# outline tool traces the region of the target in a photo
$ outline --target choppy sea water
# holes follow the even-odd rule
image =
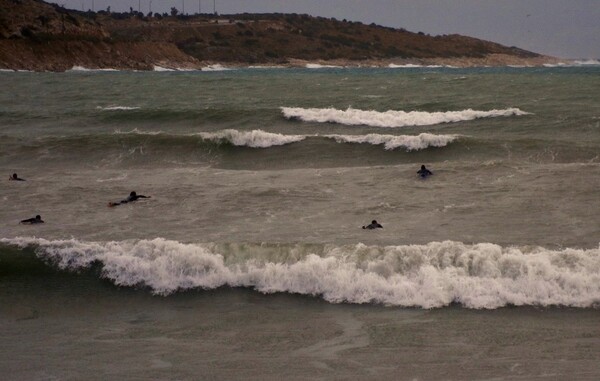
[[[203,370],[208,378],[241,379],[243,366],[249,378],[305,378],[359,375],[367,380],[405,375],[419,379],[455,378],[599,376],[591,355],[600,348],[600,224],[597,217],[600,210],[600,68],[594,67],[525,68],[251,69],[203,72],[130,72],[0,73],[0,171],[6,176],[0,197],[0,292],[3,296],[3,336],[23,358],[34,335],[43,337],[42,344],[51,354],[36,367],[23,369],[2,361],[0,367],[16,372],[14,379],[75,379],[88,373],[74,365],[60,368],[57,362],[62,354],[78,365],[76,354],[92,343],[103,348],[87,366],[105,375],[112,361],[114,375],[151,378],[153,368],[162,379],[192,379]],[[119,359],[149,341],[157,345],[151,354],[140,350],[136,367]],[[110,209],[106,203],[125,198],[132,191],[152,197]],[[61,340],[48,327],[82,335],[57,352]],[[216,365],[191,364],[187,349],[200,351]],[[40,214],[45,224],[21,225],[18,221]],[[424,180],[415,174],[423,163],[435,174]],[[536,353],[534,342],[545,341],[549,359]],[[279,365],[269,368],[261,357],[280,355]],[[360,229],[375,218],[384,229]],[[14,171],[26,182],[7,181]],[[393,362],[400,353],[411,361]]]

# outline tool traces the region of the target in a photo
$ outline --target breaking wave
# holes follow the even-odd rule
[[[309,138],[318,138],[320,137],[333,140],[338,143],[383,145],[385,150],[393,150],[399,148],[404,148],[408,151],[425,149],[431,147],[442,147],[446,146],[459,138],[459,135],[438,135],[427,133],[422,133],[416,136],[408,135],[388,135],[378,134],[356,135],[287,135],[276,133],[267,132],[262,130],[242,131],[230,129],[214,132],[202,132],[179,136],[182,137],[199,137],[204,140],[216,143],[227,143],[236,146],[243,146],[255,148],[265,148],[284,145],[299,142]],[[135,129],[127,132],[123,132],[118,130],[114,134],[130,134],[156,136],[161,135],[167,136],[169,135],[161,131],[142,131]],[[176,138],[177,135],[170,135]]]
[[[240,131],[232,129],[228,129],[219,132],[211,133],[206,132],[195,134],[203,139],[216,142],[227,142],[236,146],[245,146],[255,148],[265,148],[273,146],[278,146],[298,142],[304,140],[307,136],[299,135],[285,135],[277,133],[271,133],[260,130],[244,131]]]
[[[459,111],[433,112],[409,111],[411,112],[389,110],[384,112],[362,110],[349,108],[346,110],[340,110],[333,108],[305,108],[281,107],[282,112],[285,117],[289,119],[297,119],[307,122],[330,123],[336,123],[353,126],[358,125],[362,125],[376,127],[389,127],[422,126],[473,120],[480,118],[501,117],[528,115],[530,114],[517,108],[512,108],[497,110],[482,111],[470,109]]]
[[[364,135],[326,135],[325,137],[331,138],[335,140],[339,143],[366,143],[376,145],[384,145],[385,150],[393,150],[399,148],[405,148],[409,151],[414,150],[420,150],[432,147],[444,147],[458,138],[458,135],[436,135],[428,133],[423,133],[416,136],[404,135],[397,136],[393,135],[370,134]]]
[[[600,249],[571,249],[551,250],[540,247],[503,247],[489,243],[469,245],[454,241],[434,242],[425,245],[371,246],[360,244],[343,246],[296,244],[194,244],[162,239],[103,242],[87,242],[76,240],[50,240],[28,237],[19,237],[11,239],[0,239],[1,244],[35,251],[37,257],[62,270],[78,272],[93,267],[100,268],[101,276],[119,286],[148,288],[155,294],[166,295],[179,291],[193,289],[215,289],[221,287],[246,287],[268,294],[280,292],[316,296],[332,303],[366,303],[425,308],[436,308],[458,303],[468,308],[491,309],[509,305],[569,306],[598,308],[600,301]]]

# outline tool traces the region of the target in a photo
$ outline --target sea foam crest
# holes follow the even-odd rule
[[[218,71],[229,71],[234,69],[229,68],[219,64],[213,64],[215,65],[211,65],[204,67],[201,68],[201,71],[211,71],[209,72]]]
[[[136,110],[140,109],[140,107],[130,106],[121,106],[115,105],[117,106],[108,106],[104,107],[100,106],[95,107],[100,110],[109,111],[127,111]]]
[[[356,135],[324,135],[325,137],[333,139],[339,143],[357,143],[361,144],[365,143],[375,145],[384,145],[384,150],[393,150],[397,148],[404,148],[408,151],[425,149],[431,147],[444,147],[458,138],[458,135],[438,135],[427,133],[422,133],[416,136],[406,135],[384,135],[378,134]]]
[[[285,135],[277,133],[266,132],[261,130],[243,131],[229,129],[216,132],[204,132],[171,136],[198,136],[205,140],[211,141],[219,143],[225,142],[238,146],[246,146],[256,148],[265,148],[298,142],[310,138],[320,138],[331,139],[340,144],[347,143],[383,145],[385,150],[393,150],[399,148],[404,148],[408,151],[425,149],[431,147],[443,147],[458,139],[461,135],[438,135],[427,133],[422,133],[416,136],[406,135],[388,135],[378,134],[356,135]],[[115,130],[114,134],[119,135],[123,134],[148,135],[170,135],[162,131],[145,131],[135,128],[128,131]]]
[[[286,135],[275,133],[266,132],[262,130],[241,131],[230,129],[220,131],[211,133],[206,132],[195,134],[203,139],[217,142],[221,142],[225,141],[236,146],[245,146],[255,148],[267,148],[273,146],[278,146],[298,142],[303,140],[307,137],[303,135]]]
[[[339,68],[344,68],[341,66],[336,65],[332,65],[313,63],[308,63],[304,66],[308,69],[329,69],[334,68],[338,69]]]
[[[115,242],[84,242],[76,240],[50,240],[26,237],[0,239],[0,243],[34,248],[38,256],[62,269],[76,271],[98,264],[102,267],[102,276],[121,286],[146,286],[156,294],[167,295],[176,291],[196,288],[213,289],[224,286],[252,288],[264,293],[282,292],[316,296],[333,303],[374,303],[395,306],[410,306],[433,308],[459,303],[468,308],[496,308],[508,305],[558,305],[578,307],[598,307],[600,303],[600,249],[573,249],[551,250],[539,247],[531,248],[503,247],[488,243],[469,245],[454,241],[434,242],[424,245],[386,246],[368,246],[361,244],[342,246],[314,245],[246,245],[186,244],[161,238]]]
[[[176,71],[175,69],[164,67],[156,65],[153,66],[153,71],[158,72],[171,72]]]
[[[92,69],[81,66],[74,65],[71,69],[67,70],[70,72],[115,72],[119,71],[118,69],[108,68],[96,68]]]
[[[574,62],[575,65],[582,66],[599,66],[600,64],[600,60],[596,59],[588,59],[586,60],[578,60]]]
[[[282,112],[285,117],[289,119],[298,119],[306,122],[335,123],[354,126],[355,125],[361,125],[377,127],[395,127],[416,126],[433,125],[443,123],[466,121],[482,118],[521,115],[527,115],[530,114],[517,108],[483,111],[468,109],[460,111],[433,112],[411,111],[410,112],[389,110],[384,112],[362,110],[350,108],[346,110],[340,110],[333,108],[307,108],[281,107]]]
[[[409,64],[394,64],[392,63],[388,65],[388,68],[445,68],[443,67],[450,68],[454,68],[453,66],[433,65],[429,65]]]

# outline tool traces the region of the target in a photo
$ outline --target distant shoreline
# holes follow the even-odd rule
[[[474,68],[497,67],[530,68],[540,67],[587,66],[583,64],[576,64],[580,61],[569,59],[562,59],[546,56],[524,59],[512,56],[496,55],[491,57],[479,58],[462,57],[452,58],[409,59],[362,60],[360,61],[343,59],[329,60],[312,60],[290,59],[285,63],[263,63],[257,64],[242,62],[225,62],[203,61],[194,62],[184,61],[161,61],[144,68],[115,65],[106,66],[78,64],[60,69],[45,68],[9,67],[0,67],[0,71],[6,72],[10,71],[49,72],[84,71],[145,71],[149,72],[168,71],[218,71],[235,70],[251,68],[260,69],[279,68],[277,69],[294,68],[322,69],[331,68],[387,68],[391,69],[424,68]]]
[[[124,70],[153,71],[157,67],[167,70],[199,70],[216,66],[220,68],[265,67],[285,67],[296,68],[313,66],[356,67],[386,67],[437,66],[465,68],[514,66],[539,67],[546,65],[573,64],[572,60],[557,58],[466,36],[456,35],[432,35],[376,25],[295,14],[242,14],[217,17],[164,15],[147,16],[137,12],[115,13],[109,11],[91,12],[79,12],[41,1],[27,0],[0,0],[0,9],[4,19],[0,26],[0,70],[16,70],[62,72],[78,67],[94,70]]]

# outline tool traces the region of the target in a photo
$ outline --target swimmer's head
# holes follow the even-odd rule
[[[425,169],[425,165],[422,165],[421,168],[423,171]]]
[[[378,221],[374,220],[373,219],[372,224],[376,225],[374,224],[377,224],[377,222]]]
[[[12,176],[13,179],[17,179],[18,175],[17,177],[17,173],[13,173]]]
[[[130,194],[130,196],[135,197],[136,196],[136,192],[134,191],[133,190]]]
[[[37,220],[41,220],[41,216],[40,215],[36,215],[35,218]]]

